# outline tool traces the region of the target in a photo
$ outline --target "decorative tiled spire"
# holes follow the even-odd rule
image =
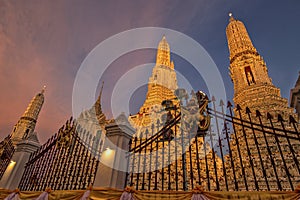
[[[94,105],[96,110],[96,115],[102,114],[102,110],[101,101],[102,94],[104,83],[103,81],[102,84],[99,95],[97,99],[97,100]]]
[[[164,35],[161,41],[160,41],[158,46],[157,53],[156,65],[162,65],[170,67],[172,67],[171,64],[170,55],[170,48],[165,36]],[[174,67],[173,65],[173,69]]]
[[[169,99],[175,99],[174,91],[178,88],[177,83],[176,72],[174,69],[174,64],[172,60],[171,62],[170,55],[170,47],[167,41],[164,35],[158,45],[157,51],[157,55],[156,64],[153,69],[152,74],[149,79],[148,86],[148,90],[144,104],[141,106],[140,111],[136,114],[130,117],[131,122],[133,122],[133,127],[144,126],[148,125],[154,118],[150,119],[150,114],[154,112],[151,111],[158,109],[161,105],[162,101]]]
[[[102,84],[99,95],[96,102],[95,101],[94,107],[96,114],[98,120],[100,124],[105,124],[106,118],[103,112],[102,113],[102,109],[101,100],[102,94],[104,83],[103,81]]]
[[[230,73],[234,86],[235,96],[246,90],[248,90],[248,86],[259,85],[263,85],[267,84],[273,86],[270,79],[268,75],[268,71],[265,63],[262,57],[258,53],[252,43],[245,26],[241,21],[234,19],[231,13],[229,14],[230,18],[229,23],[226,29],[227,38],[230,55]],[[278,91],[275,91],[276,95],[278,95]]]
[[[24,140],[30,139],[32,134],[36,134],[34,132],[37,120],[43,104],[44,100],[45,86],[44,86],[41,92],[34,96],[30,102],[26,110],[15,126],[11,134],[13,143],[16,144],[21,141]]]
[[[268,74],[268,69],[264,60],[257,51],[255,47],[254,47],[243,22],[233,18],[232,14],[230,14],[229,24],[226,29],[227,38],[230,55],[230,74],[234,87],[234,101],[235,105],[239,104],[243,108],[248,107],[253,110],[257,109],[262,112],[281,111],[286,113],[290,112],[286,99],[282,98],[280,94],[280,89],[274,86]]]
[[[241,21],[234,19],[232,13],[229,13],[230,19],[229,18],[229,23],[226,29],[226,33],[228,41],[228,45],[230,53],[230,58],[231,60],[239,53],[246,51],[253,52],[251,53],[257,54],[257,51],[253,45],[249,36],[247,30],[245,26]]]
[[[41,109],[44,102],[44,94],[46,86],[44,86],[40,93],[39,93],[32,99],[27,108],[22,117],[29,118],[30,118],[36,121],[38,119],[38,115],[39,115]]]

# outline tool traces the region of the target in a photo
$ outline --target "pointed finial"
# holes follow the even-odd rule
[[[45,84],[42,89],[41,94],[44,94],[46,88]]]
[[[101,100],[102,94],[104,83],[104,82],[103,80],[99,95],[94,105],[96,110],[96,114],[100,114],[99,115],[102,113]]]
[[[273,120],[273,117],[268,111],[267,114],[267,119],[271,120],[272,118]]]
[[[95,104],[99,104],[100,106],[101,102],[102,92],[103,90],[104,82],[103,80],[102,84],[99,95],[96,102],[95,103]]]
[[[230,11],[229,15],[230,19],[229,20],[230,22],[234,20],[233,15]]]
[[[238,103],[236,106],[236,109],[237,111],[242,110],[242,109]]]
[[[261,117],[262,116],[259,110],[256,110],[256,117]]]
[[[279,118],[277,118],[279,122],[283,122],[284,120],[281,114],[277,114],[279,115],[277,117]]]
[[[250,107],[246,107],[246,114],[250,114],[251,112],[249,108]]]
[[[100,97],[102,94],[104,83],[104,81],[102,81],[102,84],[100,92]]]
[[[224,106],[224,103],[222,99],[221,98],[219,106]]]
[[[216,101],[215,97],[213,96],[212,95],[211,101],[214,102]]]
[[[228,101],[227,104],[227,108],[228,108],[232,107],[232,105],[230,101]]]
[[[290,114],[289,119],[290,123],[297,123],[293,116],[291,115]]]

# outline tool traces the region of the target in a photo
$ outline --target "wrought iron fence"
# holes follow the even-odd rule
[[[248,108],[241,108],[238,104],[235,109],[229,101],[226,106],[221,100],[219,105],[216,105],[216,101],[213,97],[207,110],[211,124],[204,131],[201,126],[203,115],[199,116],[200,121],[195,128],[193,121],[186,125],[187,117],[179,111],[189,108],[190,102],[178,109],[164,111],[173,116],[166,120],[161,119],[141,130],[139,134],[134,135],[129,145],[130,151],[126,184],[134,186],[138,190],[191,190],[197,185],[201,185],[208,191],[248,191],[293,190],[300,181],[300,152],[300,136],[298,130],[298,124],[294,117],[288,113],[272,114],[268,112],[264,115],[257,110],[252,111]]]
[[[5,171],[11,162],[13,162],[11,159],[14,153],[15,149],[11,140],[10,135],[9,134],[4,140],[0,142],[0,181]]]
[[[91,137],[87,136],[87,141],[80,139],[76,130],[76,124],[72,118],[67,121],[65,125],[43,145],[38,150],[31,154],[28,162],[25,167],[25,170],[19,185],[20,190],[26,191],[39,191],[44,190],[48,187],[54,190],[73,190],[84,189],[93,184],[97,170],[99,162],[92,150],[84,143],[90,144],[90,139]]]

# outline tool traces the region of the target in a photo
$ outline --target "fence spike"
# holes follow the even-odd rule
[[[267,113],[267,119],[270,119],[268,120],[273,119],[273,117],[268,111]]]
[[[246,107],[246,114],[250,114],[251,112],[249,108],[250,107]]]
[[[291,115],[289,115],[289,119],[290,123],[297,123],[293,116]]]
[[[283,122],[284,120],[281,114],[278,114],[278,120],[279,122]]]
[[[228,101],[227,104],[227,108],[232,107],[232,105],[230,101]]]
[[[256,110],[256,117],[261,117],[262,116],[259,110]]]
[[[212,95],[211,101],[214,102],[216,101],[215,97],[213,96]]]
[[[219,106],[224,106],[224,104],[223,100],[220,100],[220,102]]]
[[[236,110],[239,110],[237,111],[241,110],[242,110],[242,109],[238,103],[236,106]]]

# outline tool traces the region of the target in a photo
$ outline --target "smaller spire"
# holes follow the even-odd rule
[[[157,54],[156,65],[163,65],[171,67],[170,66],[170,48],[165,36],[164,34],[160,42],[159,43],[157,50]]]
[[[102,113],[101,99],[102,95],[103,88],[104,84],[104,82],[103,80],[99,95],[97,99],[97,100],[94,105],[95,105],[96,109],[96,113],[98,114]]]
[[[102,85],[100,91],[99,98],[101,98],[104,84],[104,81],[102,81]]]
[[[28,137],[32,134],[35,128],[38,117],[43,105],[44,101],[44,96],[43,94],[45,90],[45,86],[44,86],[41,92],[40,92],[33,97],[24,113],[15,126],[11,134],[12,136],[13,143],[16,144],[20,141],[24,139],[29,139]],[[36,139],[32,138],[30,138],[34,141]]]
[[[170,51],[170,48],[168,43],[166,39],[166,37],[164,34],[163,36],[160,42],[159,41],[158,49],[165,50],[166,51]]]
[[[99,122],[99,124],[104,124],[106,120],[106,118],[103,112],[102,113],[102,108],[101,101],[102,93],[104,84],[104,80],[102,83],[102,86],[100,90],[100,94],[99,94],[98,98],[93,107],[94,110],[95,108],[96,115]]]

